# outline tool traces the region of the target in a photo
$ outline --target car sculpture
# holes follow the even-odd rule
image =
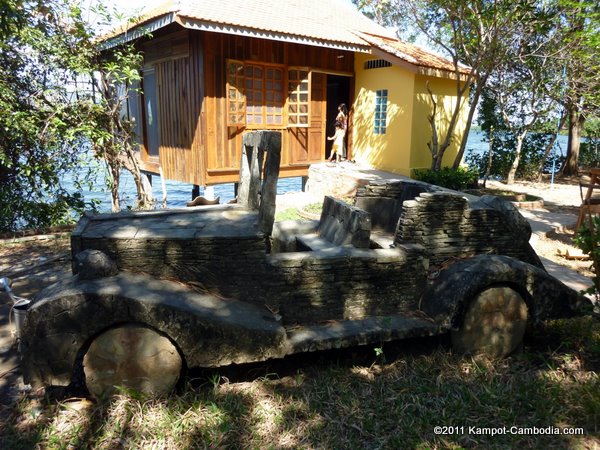
[[[74,275],[42,291],[29,307],[20,342],[24,380],[34,385],[65,385],[83,379],[92,395],[102,396],[118,385],[158,394],[172,390],[187,368],[223,366],[279,358],[292,354],[449,333],[456,351],[503,357],[520,348],[526,327],[550,318],[569,317],[590,312],[590,302],[547,273],[529,243],[531,228],[513,205],[495,197],[472,197],[408,179],[376,182],[358,188],[353,205],[325,196],[320,220],[273,222],[280,139],[276,132],[245,135],[238,204],[143,212],[83,216],[71,237]],[[260,177],[262,161],[265,154],[264,175]]]

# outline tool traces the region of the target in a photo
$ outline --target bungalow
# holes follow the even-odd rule
[[[428,167],[432,160],[426,143],[432,138],[428,118],[432,110],[432,100],[425,86],[428,81],[441,113],[449,112],[456,99],[456,76],[451,61],[397,40],[392,32],[376,24],[341,0],[220,0],[170,1],[149,12],[126,29],[118,30],[105,41],[110,49],[124,42],[136,41],[143,52],[142,94],[131,93],[128,104],[129,114],[137,119],[140,163],[143,170],[151,174],[161,173],[167,179],[203,186],[238,181],[243,131],[260,129],[281,130],[283,137],[280,177],[306,176],[309,165],[325,160],[329,155],[331,144],[325,137],[333,134],[333,124],[340,102],[350,106],[348,141],[349,158],[376,168],[407,175],[415,168]],[[455,144],[447,152],[448,162],[454,157],[463,127],[459,125]],[[448,120],[440,113],[438,126],[444,129]]]

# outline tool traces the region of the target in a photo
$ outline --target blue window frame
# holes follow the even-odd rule
[[[376,93],[375,113],[374,118],[374,134],[385,134],[386,130],[387,115],[388,91],[386,88],[381,90],[377,90]]]

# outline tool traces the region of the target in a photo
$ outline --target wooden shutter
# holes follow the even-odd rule
[[[246,98],[243,92],[244,80],[244,66],[242,62],[233,60],[227,60],[227,82],[226,86],[227,110],[227,126],[246,126]]]

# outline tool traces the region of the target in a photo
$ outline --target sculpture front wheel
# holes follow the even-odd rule
[[[129,324],[107,330],[93,340],[83,359],[83,369],[87,388],[94,397],[103,397],[115,391],[118,386],[146,394],[157,395],[167,394],[173,390],[179,379],[182,367],[182,359],[177,349],[168,338],[147,327],[133,324]]]

